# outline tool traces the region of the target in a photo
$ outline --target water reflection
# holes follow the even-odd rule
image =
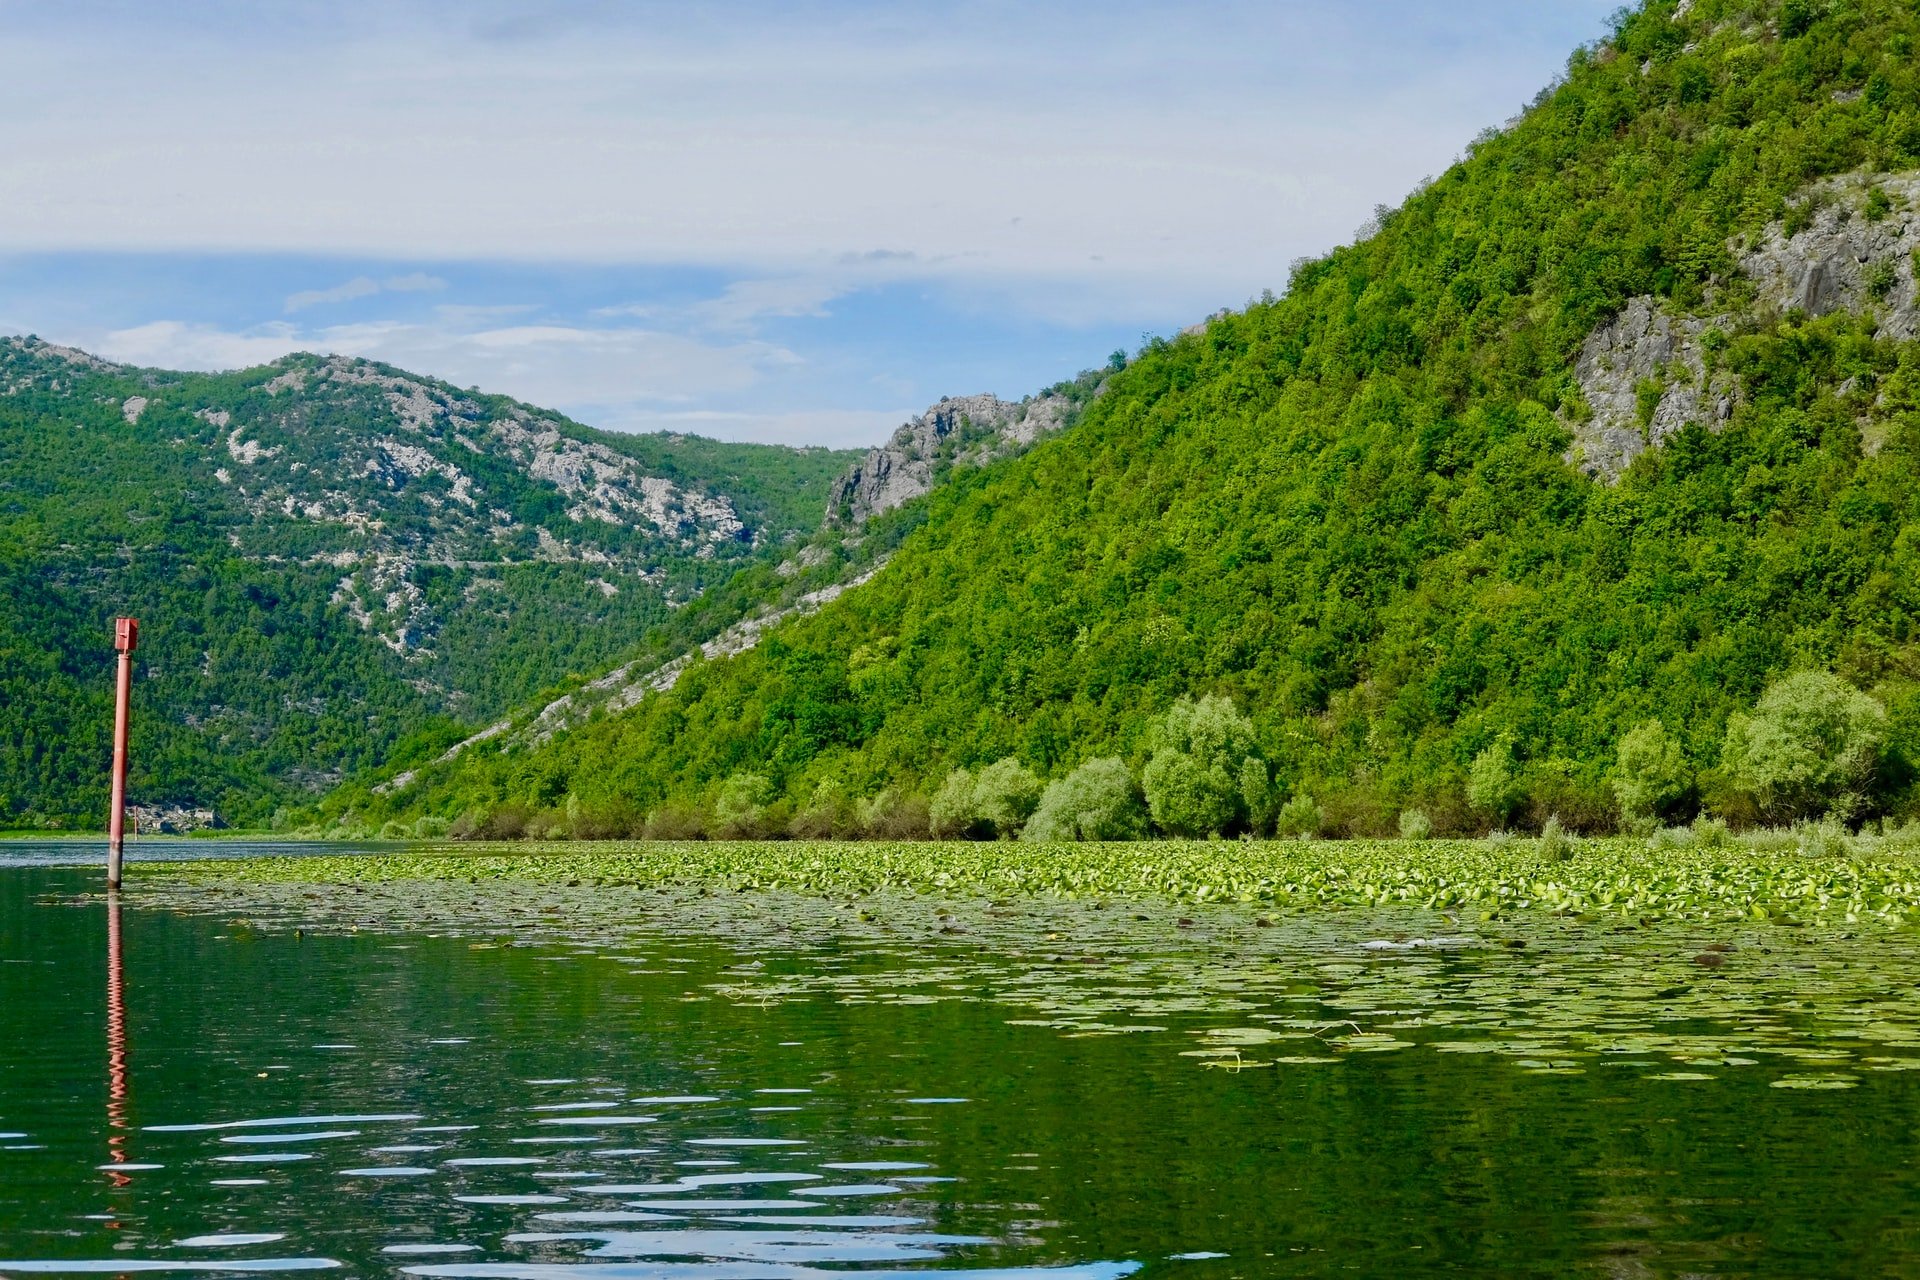
[[[639,1081],[530,1072],[495,1099],[473,1096],[491,1054],[519,1050],[479,1034],[427,1034],[410,1046],[345,1022],[328,1025],[266,988],[278,983],[308,984],[298,947],[283,952],[284,974],[262,968],[207,1020],[202,1007],[209,989],[226,986],[226,973],[143,940],[141,952],[156,968],[142,985],[167,989],[163,1007],[143,1018],[129,1005],[127,925],[180,928],[110,892],[92,921],[105,930],[106,1119],[59,1112],[69,1009],[58,993],[72,954],[17,954],[33,931],[0,897],[0,960],[27,968],[0,970],[0,978],[34,981],[0,988],[0,1067],[17,1066],[22,1040],[7,1031],[8,1017],[35,1000],[50,1051],[30,1064],[53,1083],[38,1104],[54,1108],[44,1132],[7,1129],[5,1137],[52,1139],[9,1146],[55,1153],[24,1182],[0,1164],[0,1274],[266,1273],[375,1266],[404,1274],[640,1276],[678,1280],[745,1280],[862,1274],[1053,1275],[1091,1280],[1129,1273],[1130,1262],[1066,1268],[986,1266],[1013,1236],[931,1228],[935,1205],[903,1184],[846,1181],[852,1175],[934,1167],[933,1160],[862,1160],[869,1144],[858,1135],[782,1132],[817,1104],[768,1111],[763,1094],[814,1095],[810,1087],[686,1091],[701,1073],[645,1071]],[[113,1213],[84,1212],[61,1182],[65,1133],[106,1145],[106,1173]],[[135,1027],[145,1043],[146,1126],[134,1119],[131,1068]],[[200,945],[224,943],[222,960],[249,958],[231,944],[248,933],[238,922],[199,928]],[[71,897],[34,904],[34,926],[76,923]],[[0,1119],[21,1115],[26,1098],[0,1070]],[[881,1213],[834,1213],[843,1196],[887,1201]],[[242,1097],[274,1098],[294,1106],[228,1111]],[[401,995],[370,991],[363,996],[369,1014]],[[380,1082],[390,1076],[418,1083],[397,1093]],[[576,1064],[602,1070],[607,1064],[589,1050]],[[644,1126],[649,1146],[627,1146]]]
[[[438,924],[368,924],[370,894],[338,893],[363,918],[358,936],[274,933],[256,901],[224,892],[197,916],[150,910],[145,886],[107,905],[77,873],[0,873],[0,1260],[0,1275],[344,1269],[347,1273],[636,1280],[817,1280],[938,1274],[1104,1280],[1136,1269],[1186,1280],[1297,1274],[1572,1274],[1629,1264],[1651,1274],[1920,1274],[1920,1169],[1909,1160],[1920,1074],[1859,1070],[1853,1091],[1775,1090],[1848,1052],[1858,1064],[1916,1021],[1876,993],[1911,981],[1910,941],[1769,954],[1750,946],[1686,997],[1655,971],[1606,988],[1590,935],[1535,931],[1523,958],[1497,948],[1382,951],[1281,926],[1169,958],[1142,943],[1093,967],[1041,932],[1037,947],[942,951],[918,938],[779,949],[607,926],[598,959],[578,940],[512,932],[511,907],[541,916],[547,899],[509,900],[484,932],[437,938]],[[1852,1038],[1832,1035],[1829,973],[1843,960],[1874,1002],[1846,1004]],[[1663,1078],[1683,1042],[1700,1079]],[[1621,1043],[1603,1058],[1573,1038],[1601,1032]],[[107,1115],[100,1109],[102,1024],[108,1028]],[[1526,1057],[1466,1049],[1527,1042]],[[102,1145],[119,1180],[102,1196]],[[128,1072],[139,1047],[139,1106]]]
[[[174,1168],[184,1171],[242,1157],[279,1163],[341,1150],[342,1165],[332,1176],[352,1180],[436,1179],[440,1187],[395,1216],[427,1223],[450,1216],[430,1201],[484,1210],[538,1209],[518,1230],[508,1218],[496,1237],[519,1261],[404,1266],[412,1275],[681,1277],[720,1280],[830,1276],[819,1267],[852,1264],[952,1263],[958,1251],[992,1247],[995,1237],[924,1230],[924,1213],[839,1214],[825,1212],[841,1196],[874,1196],[911,1203],[902,1185],[830,1182],[833,1173],[930,1168],[930,1161],[815,1159],[807,1139],[712,1133],[729,1112],[750,1125],[760,1113],[741,1099],[729,1105],[718,1095],[676,1095],[723,1107],[652,1119],[674,1130],[658,1148],[616,1148],[600,1137],[554,1158],[485,1154],[516,1138],[519,1123],[510,1112],[482,1125],[418,1125],[420,1112],[336,1112],[157,1124],[140,1130]],[[642,1172],[730,1162],[674,1160],[678,1149],[716,1143],[745,1146],[771,1160],[801,1160],[807,1168],[738,1168],[606,1183],[607,1171],[577,1162],[609,1159]],[[960,1270],[969,1277],[1050,1275],[1089,1280],[1128,1274],[1131,1264],[1105,1263],[1091,1267]],[[234,1231],[181,1237],[172,1248],[227,1250],[282,1241],[287,1233]],[[412,1240],[381,1245],[388,1256],[483,1252],[470,1241]],[[121,1270],[237,1269],[241,1262],[146,1259]],[[257,1142],[298,1146],[303,1150],[243,1157],[220,1154],[217,1144]],[[423,1150],[447,1153],[432,1165],[355,1162]],[[332,1265],[329,1259],[250,1259],[244,1266],[261,1270]],[[457,1135],[432,1146],[387,1140],[422,1128]],[[783,1198],[700,1194],[731,1187],[779,1187]],[[593,1102],[573,1100],[519,1108],[535,1112],[574,1111]],[[621,1206],[609,1209],[557,1209],[586,1195]],[[45,1259],[25,1266],[0,1262],[0,1272],[62,1270]],[[553,1180],[551,1188],[515,1184],[521,1178]],[[82,1259],[64,1268],[86,1272],[94,1266]],[[547,1168],[557,1158],[572,1167]]]
[[[110,1184],[116,1188],[128,1187],[131,1182],[123,1170],[111,1167],[127,1164],[126,1142],[128,1125],[127,1109],[130,1089],[122,941],[121,895],[118,889],[108,888],[106,909],[107,935],[106,1037],[108,1061],[108,1092],[107,1113],[109,1166],[106,1171]]]

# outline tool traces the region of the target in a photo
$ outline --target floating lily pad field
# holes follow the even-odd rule
[[[1920,859],[1891,847],[1847,854],[1807,854],[1792,848],[1651,848],[1640,840],[1581,841],[1557,850],[1527,841],[1162,842],[1117,844],[740,842],[529,845],[510,853],[437,846],[390,854],[245,860],[148,870],[147,874],[236,883],[359,884],[401,881],[481,881],[679,888],[731,893],[770,890],[833,896],[903,893],[998,897],[1123,898],[1192,904],[1242,903],[1278,910],[1408,907],[1495,919],[1525,912],[1647,920],[1738,920],[1792,924],[1920,924]]]
[[[474,952],[536,948],[570,963],[620,965],[641,976],[674,971],[670,939],[732,946],[742,962],[689,986],[680,999],[760,1007],[812,1003],[900,1006],[991,1003],[1013,1024],[1048,1027],[1069,1038],[1132,1036],[1211,1068],[1325,1070],[1387,1052],[1483,1055],[1527,1072],[1567,1075],[1615,1069],[1681,1088],[1736,1074],[1788,1089],[1846,1089],[1873,1075],[1920,1068],[1920,1010],[1910,998],[1920,931],[1904,927],[1915,889],[1899,860],[1816,860],[1785,853],[1660,853],[1588,846],[1565,862],[1480,845],[1327,845],[1077,847],[674,845],[607,853],[557,849],[507,856],[444,851],[175,867],[141,876],[133,896],[143,907],[225,919],[233,938],[297,932],[462,937]]]

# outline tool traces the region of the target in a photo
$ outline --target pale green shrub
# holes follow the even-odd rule
[[[1721,769],[1728,784],[1747,798],[1762,817],[1775,821],[1814,816],[1841,809],[1849,811],[1871,781],[1887,731],[1887,717],[1883,705],[1830,672],[1808,671],[1787,677],[1766,689],[1751,714],[1731,716],[1722,750]]]
[[[929,820],[932,832],[936,837],[948,839],[966,837],[976,834],[977,813],[974,776],[966,767],[955,767],[949,773],[929,804]]]
[[[1801,854],[1820,857],[1838,857],[1849,856],[1855,852],[1855,844],[1846,827],[1838,820],[1830,816],[1815,822],[1801,822],[1792,829],[1795,846]]]
[[[736,772],[723,781],[713,804],[713,830],[721,839],[754,839],[766,836],[766,810],[773,797],[772,783],[766,776],[750,772]]]
[[[1511,740],[1504,737],[1477,754],[1470,767],[1466,791],[1468,802],[1473,808],[1498,824],[1504,824],[1524,798],[1524,790],[1514,755]]]
[[[961,766],[952,770],[931,803],[928,813],[934,834],[943,838],[1015,838],[1038,804],[1042,788],[1039,780],[1014,757],[1006,757],[974,773]]]
[[[1630,827],[1651,821],[1687,795],[1695,780],[1679,743],[1673,740],[1659,720],[1649,720],[1629,731],[1618,741],[1613,786],[1623,820]]]
[[[1251,723],[1225,697],[1210,695],[1197,701],[1178,700],[1154,728],[1152,753],[1141,780],[1154,823],[1176,836],[1202,836],[1222,833],[1236,826],[1258,827],[1272,800],[1266,765],[1258,756]]]
[[[1036,776],[1014,757],[1006,757],[982,769],[974,780],[973,793],[974,812],[978,821],[992,828],[993,834],[1000,839],[1015,839],[1036,808],[1041,798],[1042,785]]]
[[[1565,832],[1557,816],[1551,814],[1546,821],[1536,845],[1537,851],[1544,857],[1558,862],[1571,858],[1577,846],[1576,841]]]
[[[1690,828],[1694,845],[1702,849],[1714,850],[1724,848],[1733,842],[1732,834],[1726,821],[1702,814],[1696,818]]]
[[[1276,833],[1281,836],[1300,837],[1317,837],[1326,825],[1324,812],[1311,796],[1303,792],[1293,795],[1279,812],[1276,822]]]
[[[1048,785],[1020,837],[1026,841],[1103,841],[1132,840],[1144,837],[1147,817],[1139,789],[1124,761],[1114,757],[1086,761],[1066,776]]]

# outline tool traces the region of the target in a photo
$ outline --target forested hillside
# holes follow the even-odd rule
[[[1220,694],[1242,710],[1277,797],[1306,801],[1325,832],[1387,832],[1412,808],[1442,831],[1562,821],[1592,830],[1615,822],[1621,739],[1649,725],[1673,747],[1668,818],[1715,801],[1729,721],[1790,671],[1833,671],[1888,713],[1852,815],[1913,812],[1910,761],[1920,744],[1920,348],[1913,340],[1920,157],[1920,14],[1907,0],[1654,0],[1571,60],[1565,77],[1352,244],[1299,267],[1283,293],[1140,352],[1071,428],[1010,463],[963,475],[921,501],[918,527],[876,579],[734,657],[694,665],[669,692],[540,745],[467,753],[375,811],[484,820],[503,809],[607,826],[816,812],[879,796],[936,798],[952,770],[1014,758],[1044,779],[1110,756],[1138,776],[1178,699]],[[1233,831],[1272,822],[1244,806]]]
[[[858,454],[597,432],[528,406],[361,361],[300,356],[236,374],[192,375],[124,367],[33,339],[0,341],[0,825],[76,825],[103,814],[111,700],[111,618],[124,612],[143,619],[131,789],[135,802],[212,808],[224,821],[266,823],[277,809],[307,803],[354,770],[429,754],[484,718],[635,651],[653,631],[681,634],[728,620],[707,598],[742,570],[772,565],[819,528],[829,488]]]

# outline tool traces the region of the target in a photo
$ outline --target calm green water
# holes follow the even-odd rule
[[[1200,937],[1130,916],[1074,956],[1062,941],[802,930],[776,948],[721,928],[634,924],[602,893],[593,927],[568,937],[562,899],[524,909],[557,924],[490,939],[503,900],[406,907],[414,933],[377,920],[294,933],[299,907],[347,894],[297,891],[273,911],[134,890],[118,913],[118,974],[109,962],[113,925],[92,871],[0,869],[0,1273],[332,1269],[336,1274],[714,1280],[946,1274],[1055,1277],[1369,1275],[1831,1276],[1920,1274],[1920,1084],[1913,943],[1903,935],[1764,947],[1743,936],[1722,968],[1692,962],[1699,938],[1599,943],[1563,928],[1522,939],[1369,940],[1368,921],[1312,922]]]

